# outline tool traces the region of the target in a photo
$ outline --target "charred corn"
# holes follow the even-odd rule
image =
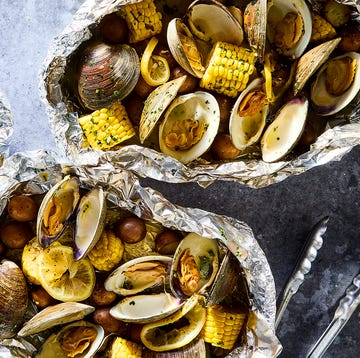
[[[158,13],[153,0],[143,0],[143,1],[136,3],[126,5],[121,11],[121,15],[125,20],[127,24],[129,31],[129,42],[132,43],[138,42],[153,36],[160,33],[162,28],[162,15],[159,11]]]
[[[79,118],[79,122],[90,146],[94,148],[105,150],[109,149],[134,136],[135,135],[135,131],[129,119],[124,106],[119,102],[117,102],[110,107],[97,110],[90,114]]]
[[[241,91],[245,89],[251,75],[254,71],[255,67],[254,67],[256,55],[255,52],[245,48],[223,42],[217,42],[213,47],[210,57],[209,63],[206,69],[205,73],[200,82],[200,87],[221,93],[231,97],[236,97]]]
[[[315,42],[329,40],[335,37],[336,35],[336,31],[334,27],[325,19],[319,15],[315,13],[311,13],[312,23],[312,32],[310,40],[311,42]]]
[[[90,251],[88,254],[88,257],[95,268],[102,271],[109,271],[119,264],[122,258],[124,250],[124,246],[120,238],[116,237],[115,233],[110,230],[104,230],[102,233],[100,238],[94,247]]]
[[[134,342],[132,342],[120,337],[116,337],[113,341],[111,347],[111,349],[107,357],[110,358],[141,358],[142,356],[142,349],[140,345]]]
[[[206,314],[206,319],[205,324],[202,331],[202,335],[205,341],[206,342],[218,347],[226,349],[232,349],[235,342],[243,325],[246,315],[245,313],[241,313],[235,312],[220,305],[213,305],[207,307]]]

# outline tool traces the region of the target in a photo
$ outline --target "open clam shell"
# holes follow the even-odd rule
[[[337,113],[348,105],[356,96],[359,92],[360,86],[360,54],[355,52],[349,52],[329,60],[320,68],[311,87],[311,94],[312,108],[320,115],[331,115]],[[344,86],[339,93],[333,93],[330,91],[329,84],[333,87]],[[327,71],[331,62],[333,63],[331,70]],[[344,67],[342,67],[342,62],[345,61]]]
[[[85,256],[97,242],[100,237],[104,227],[105,222],[104,220],[106,213],[106,202],[103,190],[100,186],[95,187],[82,197],[80,201],[76,218],[74,243],[75,241],[74,254],[75,260],[79,260]]]
[[[165,154],[173,157],[181,162],[186,164],[198,158],[209,149],[217,133],[220,121],[220,111],[218,103],[215,97],[209,93],[201,91],[179,96],[171,103],[164,115],[164,119],[159,128],[159,138],[160,150]]]
[[[109,275],[109,276],[105,281],[105,289],[116,293],[123,296],[135,295],[145,290],[163,285],[164,287],[170,268],[171,258],[166,256],[146,256],[138,258],[129,261],[119,267]]]
[[[53,334],[46,340],[37,356],[39,358],[47,358],[51,357],[62,358],[73,357],[92,358],[101,346],[105,335],[104,330],[101,326],[85,321],[79,321],[67,325],[61,329],[58,333]]]
[[[264,81],[260,77],[251,82],[247,88],[242,92],[236,101],[230,116],[229,127],[229,131],[232,142],[237,149],[242,150],[255,143],[258,141],[265,127],[269,106],[263,87]]]
[[[191,296],[195,293],[201,293],[212,284],[217,273],[219,265],[218,250],[218,245],[217,240],[204,237],[194,233],[189,233],[179,244],[173,258],[173,261],[170,273],[170,285],[172,292],[180,298],[185,299]]]
[[[50,189],[44,197],[39,208],[36,231],[39,242],[43,247],[47,247],[62,234],[76,208],[80,198],[79,187],[79,180],[75,177],[66,176],[59,182]]]
[[[159,294],[139,295],[124,298],[120,302],[110,309],[110,315],[117,319],[127,322],[138,323],[146,323],[159,320],[170,315],[179,309],[184,302],[169,293],[164,292]]]
[[[294,99],[285,104],[277,113],[274,120],[267,128],[262,137],[261,144],[262,157],[265,162],[273,162],[279,160],[291,151],[299,139],[304,129],[308,110],[308,100],[304,98],[294,98]]]

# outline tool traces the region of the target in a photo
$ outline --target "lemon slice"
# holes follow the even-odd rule
[[[93,267],[89,260],[85,258],[74,262],[73,251],[71,247],[60,245],[48,247],[42,252],[41,252],[37,260],[37,271],[40,282],[44,289],[54,298],[64,302],[75,301],[75,302],[87,299],[91,294],[95,285],[95,272]]]
[[[141,74],[146,83],[151,86],[157,86],[161,85],[165,83],[169,80],[170,76],[170,71],[169,66],[167,61],[164,57],[152,54],[159,40],[155,37],[152,37],[148,43],[146,47],[142,56],[140,66]]]

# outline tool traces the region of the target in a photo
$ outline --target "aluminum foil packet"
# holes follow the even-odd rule
[[[245,156],[230,161],[214,162],[210,163],[203,159],[194,161],[186,165],[171,157],[164,155],[159,151],[142,146],[138,143],[125,145],[119,149],[107,152],[108,159],[120,167],[134,172],[143,177],[149,177],[159,180],[175,183],[193,181],[202,186],[207,186],[217,179],[236,181],[253,188],[261,188],[281,181],[291,176],[300,174],[315,166],[322,165],[332,161],[339,160],[355,146],[360,143],[360,129],[358,121],[360,107],[357,99],[351,109],[326,119],[327,123],[323,125],[322,133],[306,152],[299,154],[294,153],[277,162],[267,163],[254,156]],[[79,106],[68,86],[69,64],[78,51],[96,32],[101,20],[107,15],[115,12],[132,1],[110,0],[97,1],[93,0],[87,0],[80,8],[69,25],[53,42],[49,51],[41,72],[40,87],[41,97],[46,104],[50,125],[59,149],[78,163],[94,163],[101,154],[97,149],[84,148],[82,130],[78,122],[79,112]],[[178,13],[183,14],[189,2],[172,2],[170,7],[166,1],[160,0],[155,2],[159,12],[166,7],[167,12],[171,11],[172,18]],[[358,20],[359,1],[342,1],[351,7],[354,21]],[[319,5],[323,1],[313,0],[311,6]]]
[[[11,136],[13,132],[13,118],[9,102],[7,98],[4,93],[0,89],[0,166],[3,161],[9,154],[9,141]]]
[[[245,334],[247,343],[242,347],[234,350],[228,357],[275,357],[281,352],[281,346],[274,332],[274,325],[276,305],[276,296],[274,280],[266,258],[255,238],[252,231],[247,225],[232,218],[217,215],[198,209],[185,208],[172,204],[153,189],[141,187],[136,176],[130,172],[113,166],[104,156],[97,166],[83,165],[79,166],[65,162],[56,152],[39,150],[25,153],[17,153],[6,159],[0,170],[0,213],[4,212],[9,198],[17,193],[34,194],[41,194],[46,192],[65,175],[70,174],[79,178],[82,187],[88,189],[98,185],[103,187],[109,202],[108,207],[119,207],[146,220],[158,223],[165,227],[176,229],[186,232],[193,232],[206,237],[219,239],[226,245],[239,261],[244,270],[249,291],[250,312]],[[27,342],[24,338],[16,337],[0,341],[0,357],[30,357],[36,349],[31,342]]]

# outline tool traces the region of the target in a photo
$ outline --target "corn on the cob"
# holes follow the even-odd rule
[[[127,24],[129,31],[129,42],[132,43],[138,42],[153,36],[160,33],[162,29],[162,15],[159,11],[158,13],[153,0],[144,0],[137,3],[129,4],[125,6],[120,10],[122,16],[125,20]]]
[[[107,356],[109,358],[141,358],[142,356],[142,347],[138,344],[134,342],[129,341],[121,337],[116,337],[113,341],[111,347],[111,349]]]
[[[124,106],[119,102],[117,102],[108,108],[103,108],[92,113],[79,118],[79,122],[86,137],[91,147],[104,150],[109,149],[130,138],[135,135],[135,131],[129,119]]]
[[[88,254],[88,258],[89,258],[93,266],[99,270],[104,271],[109,271],[119,264],[122,258],[124,250],[124,246],[120,238],[116,237],[115,233],[110,230],[103,230],[100,238],[94,247],[90,251]]]
[[[213,305],[207,307],[206,314],[206,321],[202,331],[202,335],[205,341],[206,342],[218,347],[226,349],[232,349],[235,342],[243,325],[246,315],[245,313],[241,313],[235,312],[220,305]]]
[[[312,23],[312,32],[310,40],[311,42],[315,42],[329,40],[335,37],[336,35],[336,31],[334,27],[325,19],[319,15],[315,13],[311,13]]]
[[[210,59],[204,75],[200,82],[200,87],[221,93],[231,97],[235,97],[243,90],[244,90],[249,80],[249,76],[253,73],[255,68],[254,65],[256,56],[255,52],[245,48],[223,42],[217,42],[214,46],[210,55]]]

